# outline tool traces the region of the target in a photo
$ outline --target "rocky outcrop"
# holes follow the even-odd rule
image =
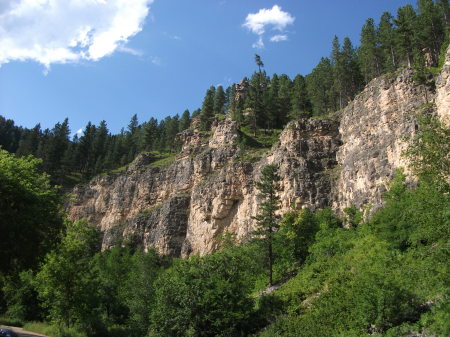
[[[442,70],[436,81],[436,96],[435,101],[437,114],[443,126],[450,129],[450,44],[447,50],[445,62]]]
[[[74,220],[86,218],[103,232],[103,249],[128,239],[145,248],[154,247],[164,254],[179,256],[208,253],[218,248],[218,238],[228,231],[243,240],[251,234],[255,225],[252,217],[257,214],[259,202],[254,184],[259,178],[261,167],[271,163],[277,163],[281,177],[281,212],[306,207],[314,209],[330,206],[339,211],[352,205],[362,208],[370,206],[372,210],[381,207],[383,193],[396,168],[408,166],[402,153],[407,145],[405,137],[415,134],[417,126],[414,117],[423,105],[434,98],[437,112],[444,122],[448,116],[449,65],[448,61],[437,83],[437,95],[412,81],[412,70],[404,70],[395,75],[385,76],[375,79],[342,111],[332,119],[313,119],[291,122],[280,135],[279,140],[271,149],[255,149],[254,153],[244,152],[238,146],[239,133],[236,123],[228,119],[215,123],[212,132],[202,132],[195,126],[177,136],[183,147],[172,164],[158,167],[150,154],[142,154],[124,171],[95,178],[87,184],[74,188],[67,210],[70,218]]]
[[[147,154],[141,155],[122,172],[94,178],[89,184],[77,186],[72,192],[72,200],[68,208],[69,215],[73,220],[86,218],[103,232],[103,249],[107,248],[124,240],[131,240],[145,247],[155,247],[162,253],[177,256],[185,256],[195,253],[205,254],[217,249],[217,237],[226,232],[235,233],[238,238],[246,238],[254,229],[253,216],[257,214],[258,206],[257,193],[253,185],[259,174],[261,167],[270,163],[277,163],[280,168],[282,190],[281,194],[283,211],[296,207],[323,207],[329,204],[331,195],[330,172],[336,164],[336,152],[339,145],[338,122],[329,120],[306,120],[291,123],[281,135],[280,140],[261,160],[254,162],[245,160],[237,146],[238,132],[235,122],[227,119],[219,123],[208,140],[196,130],[185,131],[183,135],[185,142],[181,154],[176,161],[168,167],[152,167],[153,158]]]
[[[337,154],[338,168],[339,173],[334,189],[335,193],[333,204],[334,208],[340,210],[353,205],[359,208],[367,206],[374,210],[379,208],[382,203],[381,194],[386,191],[386,183],[392,178],[396,168],[407,167],[408,163],[402,154],[407,146],[407,138],[413,135],[416,129],[415,117],[421,107],[427,102],[427,97],[434,97],[427,87],[417,85],[412,78],[413,70],[405,69],[395,77],[386,75],[374,80],[342,111],[340,124],[339,128],[342,144]]]

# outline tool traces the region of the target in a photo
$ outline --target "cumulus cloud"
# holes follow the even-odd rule
[[[287,35],[283,35],[279,34],[281,35],[276,35],[271,37],[270,40],[272,42],[277,42],[284,41],[288,40],[288,36]]]
[[[48,68],[52,63],[59,63],[76,62],[82,60],[98,60],[110,54],[119,49],[124,52],[139,54],[140,52],[124,46],[129,38],[141,31],[152,0],[10,0],[2,0],[0,7],[0,65],[15,60],[33,60],[41,63]]]
[[[263,36],[269,26],[272,30],[276,30],[282,33],[285,32],[286,28],[294,23],[295,19],[291,14],[282,10],[280,6],[275,5],[270,9],[261,9],[256,13],[252,13],[248,14],[244,23],[243,26],[258,36],[258,40],[253,45],[254,48],[264,48]],[[287,40],[287,35],[283,34],[272,36],[271,41],[276,42]]]

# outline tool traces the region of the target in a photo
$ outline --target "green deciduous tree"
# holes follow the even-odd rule
[[[60,198],[55,187],[51,186],[48,175],[42,173],[37,169],[41,161],[30,156],[18,158],[4,150],[0,150],[0,231],[2,239],[2,244],[8,249],[3,249],[0,255],[0,273],[17,271],[26,268],[35,267],[40,258],[52,247],[61,229],[62,221],[60,217]]]
[[[156,294],[156,303],[151,315],[152,321],[150,336],[165,336],[169,337],[184,336],[211,337],[242,336],[247,335],[246,327],[252,311],[253,302],[250,298],[250,284],[246,282],[246,267],[250,263],[246,257],[229,250],[225,250],[202,258],[196,257],[179,261],[159,278],[155,284]]]
[[[62,323],[67,327],[78,324],[88,331],[99,321],[98,298],[98,282],[90,261],[99,248],[99,236],[96,230],[87,226],[86,220],[74,223],[68,223],[66,234],[57,249],[47,254],[45,261],[36,277],[39,297],[43,302],[44,307],[48,309],[50,318],[55,322]]]

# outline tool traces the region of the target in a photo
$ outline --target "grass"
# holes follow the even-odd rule
[[[21,327],[23,326],[23,322],[21,320],[13,318],[11,318],[7,316],[0,316],[0,324],[3,325],[10,326]]]
[[[176,157],[176,153],[158,153],[156,157],[155,156],[155,161],[151,162],[148,166],[153,168],[158,167],[165,167],[169,166],[173,163],[175,162]]]
[[[276,129],[266,132],[263,130],[258,129],[255,136],[252,130],[248,126],[240,128],[239,139],[240,143],[245,145],[249,147],[258,148],[269,148],[275,143],[279,140],[279,136],[283,129]]]
[[[48,336],[55,337],[86,337],[86,334],[81,332],[74,328],[68,328],[60,327],[43,322],[27,322],[23,327],[24,330],[35,332],[41,334]]]
[[[281,129],[277,129],[267,132],[263,130],[257,130],[255,137],[252,131],[249,127],[244,127],[239,130],[239,146],[241,150],[240,155],[237,160],[244,162],[249,162],[254,163],[261,159],[268,150],[279,140],[279,136],[282,130]]]
[[[160,209],[162,206],[162,204],[158,204],[143,210],[138,213],[137,216],[141,216],[146,217],[150,215],[150,214],[156,210]]]
[[[268,148],[263,148],[259,149],[247,149],[238,157],[238,161],[254,163],[260,160],[269,150]]]

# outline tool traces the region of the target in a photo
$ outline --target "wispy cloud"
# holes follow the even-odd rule
[[[271,37],[270,40],[272,42],[277,42],[284,41],[288,40],[288,36],[287,35],[283,35],[279,34],[281,35],[276,35]]]
[[[91,1],[69,0],[38,1],[24,0],[5,0],[0,7],[0,65],[15,60],[33,60],[45,65],[48,69],[52,63],[60,63],[77,62],[81,60],[98,60],[118,50],[131,53],[140,53],[125,46],[128,39],[141,31],[146,17],[149,13],[149,7],[153,0],[113,0],[109,1],[101,0]]]
[[[150,59],[151,63],[157,66],[161,66],[162,65],[162,61],[160,57],[155,56],[151,56]]]
[[[162,34],[166,36],[170,39],[175,40],[181,40],[182,38],[178,35],[168,34],[170,33],[165,32]]]
[[[244,23],[243,26],[253,33],[258,35],[258,40],[253,45],[254,48],[264,48],[264,42],[263,38],[267,28],[269,27],[274,30],[284,33],[287,26],[294,24],[295,18],[291,14],[282,10],[280,6],[275,5],[270,9],[261,9],[256,13],[252,13],[248,14]],[[272,37],[271,42],[277,42],[287,40],[287,34],[280,34]]]
[[[139,50],[132,48],[124,46],[119,46],[117,49],[118,51],[130,54],[134,56],[138,56],[139,57],[143,56],[144,53],[140,50]]]

